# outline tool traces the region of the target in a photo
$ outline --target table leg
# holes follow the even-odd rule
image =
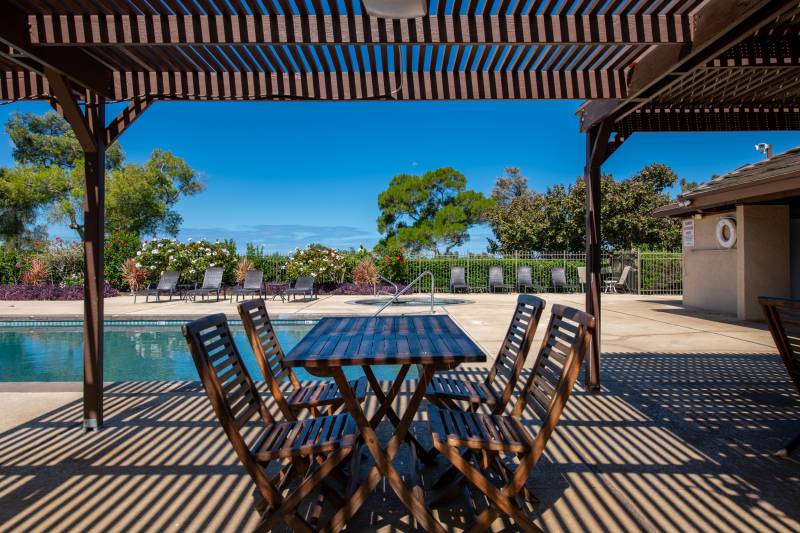
[[[384,451],[376,434],[349,386],[341,368],[335,368],[334,376],[348,411],[353,417],[370,452],[375,460],[375,465],[364,480],[350,497],[350,502],[333,516],[329,524],[330,529],[337,531],[344,527],[349,519],[356,513],[379,482],[382,477],[386,478],[391,487],[416,520],[425,530],[445,533],[445,529],[433,516],[418,493],[413,491],[405,484],[397,471],[393,467],[392,462],[405,439],[408,429],[423,399],[426,388],[431,379],[433,371],[430,367],[425,367],[420,382],[398,424]]]
[[[403,365],[387,396],[383,391],[378,380],[369,366],[362,367],[370,385],[380,405],[379,409],[370,421],[371,427],[376,428],[385,414],[396,429],[400,423],[400,419],[395,410],[393,409],[392,404],[400,389],[402,382],[410,368],[410,365]],[[438,452],[429,451],[415,438],[413,434],[409,431],[406,436],[406,440],[415,448],[418,455],[422,462],[428,466],[434,466],[436,463],[436,456]]]

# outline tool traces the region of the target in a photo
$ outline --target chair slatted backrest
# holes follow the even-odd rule
[[[489,268],[489,285],[500,285],[504,284],[502,267],[494,266]]]
[[[579,284],[584,285],[586,284],[586,267],[577,267],[577,272]]]
[[[451,267],[450,274],[450,281],[451,285],[466,285],[465,272],[464,267],[459,266]]]
[[[282,382],[288,378],[291,382],[293,387],[298,388],[300,383],[291,369],[283,367],[281,363],[285,356],[276,333],[269,317],[264,300],[260,298],[244,302],[237,307],[247,336],[254,353],[255,358],[267,384],[281,412],[290,420],[294,421],[295,417],[280,387]]]
[[[294,287],[295,289],[308,290],[312,290],[314,284],[315,278],[311,276],[300,276],[296,281]]]
[[[216,289],[220,288],[223,280],[224,269],[220,267],[210,267],[205,270],[203,282],[202,287],[204,289]]]
[[[527,266],[519,266],[517,270],[517,276],[518,284],[527,285],[533,285],[532,278],[531,267]]]
[[[243,286],[244,289],[255,290],[260,290],[262,286],[263,280],[263,270],[258,270],[252,269],[246,271]]]
[[[244,425],[258,415],[264,425],[270,425],[275,421],[264,404],[233,340],[225,315],[220,313],[198,319],[183,326],[182,331],[187,341],[202,383],[215,413],[237,455],[265,498],[270,498],[270,484],[265,472],[257,463],[251,447],[242,431]]]
[[[759,303],[761,304],[768,322],[771,334],[789,375],[798,391],[800,393],[800,300],[766,297],[759,297]]]
[[[552,308],[550,320],[538,355],[525,386],[525,390],[514,407],[513,415],[519,418],[526,406],[530,406],[545,425],[554,416],[558,418],[575,382],[595,327],[595,320],[593,315],[555,303]]]
[[[565,268],[561,267],[556,267],[551,269],[551,275],[552,283],[554,287],[566,287],[567,285],[566,273]]]
[[[167,271],[162,274],[160,278],[159,282],[157,286],[157,290],[164,291],[176,290],[179,280],[180,276],[180,272],[174,271]]]
[[[500,378],[504,383],[500,401],[495,408],[495,412],[502,413],[511,398],[518,381],[531,346],[536,329],[545,305],[545,300],[532,295],[522,294],[517,297],[517,304],[503,343],[491,369],[485,380],[486,385],[491,387],[496,379]]]
[[[630,265],[626,265],[623,269],[616,285],[625,286],[627,282],[627,278],[628,278],[632,268]]]

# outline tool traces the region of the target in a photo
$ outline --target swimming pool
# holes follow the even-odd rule
[[[182,322],[174,321],[107,321],[104,336],[104,380],[112,381],[198,380],[198,375],[185,340],[180,332]],[[0,381],[15,382],[47,382],[82,381],[83,371],[82,353],[83,345],[82,324],[77,322],[0,322]],[[284,351],[288,353],[314,325],[314,321],[274,321],[275,329]],[[231,329],[236,343],[252,376],[258,381],[262,378],[240,322],[231,322]],[[397,370],[387,367],[376,367],[378,378],[391,378]],[[346,368],[348,378],[363,375],[359,368]],[[316,379],[301,368],[297,372],[299,379]]]

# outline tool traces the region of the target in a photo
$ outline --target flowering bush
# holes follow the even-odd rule
[[[84,297],[84,291],[82,286],[61,286],[48,284],[42,285],[0,285],[0,300],[82,300]],[[119,291],[105,284],[104,297],[111,297],[119,295]]]
[[[344,259],[340,253],[335,250],[317,244],[313,244],[302,250],[297,250],[289,255],[289,261],[285,266],[286,278],[292,280],[302,276],[313,276],[319,282],[331,281],[342,282],[346,271]]]
[[[217,242],[213,243],[206,240],[192,241],[181,243],[175,240],[162,239],[142,242],[141,249],[136,252],[135,258],[140,268],[144,268],[150,271],[149,281],[156,282],[164,271],[181,271],[181,283],[190,283],[202,281],[205,269],[211,267],[222,267],[224,271],[224,279],[226,283],[234,283],[234,271],[238,259],[236,254],[235,245],[232,241]]]
[[[376,263],[381,275],[395,282],[405,279],[406,261],[404,248],[400,247],[396,248],[388,246],[376,254]]]
[[[105,278],[111,286],[121,289],[126,287],[127,283],[122,274],[122,266],[125,260],[129,259],[135,256],[137,250],[139,249],[140,243],[138,235],[128,232],[115,232],[107,237],[104,248],[104,268]]]

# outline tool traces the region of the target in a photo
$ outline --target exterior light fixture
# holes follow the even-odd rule
[[[690,206],[692,203],[692,201],[687,199],[683,199],[679,201],[678,200],[678,205],[683,208]]]
[[[427,0],[363,0],[363,4],[368,15],[375,17],[389,19],[405,19],[421,17],[427,14]]]

